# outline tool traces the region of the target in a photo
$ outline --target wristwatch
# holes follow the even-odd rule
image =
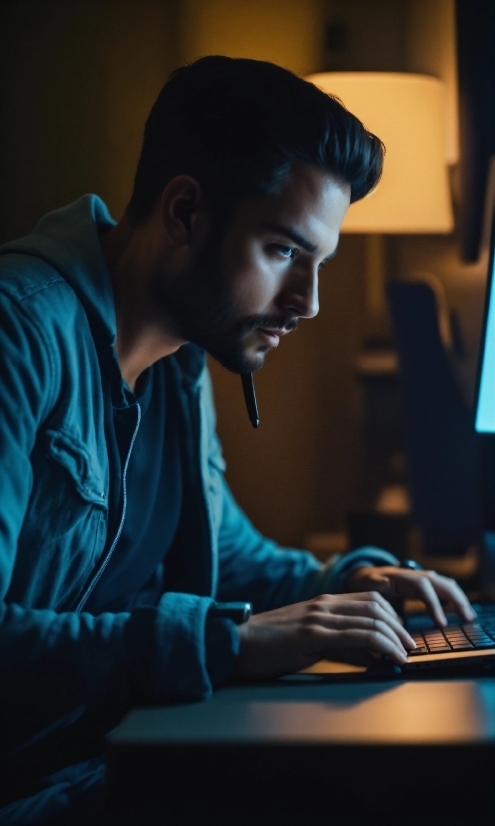
[[[227,602],[225,603],[215,603],[208,609],[208,618],[221,619],[229,619],[238,625],[242,624],[248,621],[252,613],[253,607],[251,602]]]
[[[406,559],[402,561],[401,560],[400,567],[402,568],[412,570],[423,570],[422,566],[417,562],[414,560],[410,559]]]

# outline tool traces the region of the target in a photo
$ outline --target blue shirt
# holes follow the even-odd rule
[[[127,473],[127,511],[123,530],[106,570],[88,601],[86,609],[95,615],[105,611],[130,611],[137,605],[156,605],[163,591],[164,561],[176,533],[182,504],[182,484],[179,412],[167,360],[162,360],[153,365],[141,375],[137,383],[135,397],[141,406],[141,423],[133,448]],[[125,461],[126,441],[120,425],[120,410],[114,406],[113,424],[107,436],[118,458],[110,483],[110,498],[116,502],[115,512],[119,514],[122,495],[122,466]]]

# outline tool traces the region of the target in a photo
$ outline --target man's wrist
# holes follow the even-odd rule
[[[362,561],[364,562],[357,563],[351,568],[348,574],[346,582],[346,592],[352,592],[354,589],[360,574],[364,569],[369,570],[378,567],[368,562]]]
[[[363,546],[340,556],[328,570],[324,589],[318,593],[324,593],[342,594],[349,591],[349,578],[354,571],[363,568],[370,568],[384,566],[399,565],[399,559],[389,552],[374,546]]]

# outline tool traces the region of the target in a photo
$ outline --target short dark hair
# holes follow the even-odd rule
[[[225,206],[244,197],[275,194],[287,178],[294,162],[306,162],[331,173],[351,187],[351,202],[363,197],[376,186],[382,171],[384,148],[380,139],[367,131],[359,120],[346,109],[338,99],[324,93],[311,83],[274,64],[250,59],[208,56],[173,72],[157,98],[146,123],[143,145],[127,215],[136,224],[147,220],[168,181],[180,174],[188,174],[198,180],[214,203]]]

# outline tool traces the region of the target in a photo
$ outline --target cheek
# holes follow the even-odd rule
[[[243,312],[247,314],[255,314],[264,310],[273,300],[279,288],[281,280],[276,268],[261,251],[251,249],[250,254],[246,254],[236,271],[231,282],[236,299]]]

